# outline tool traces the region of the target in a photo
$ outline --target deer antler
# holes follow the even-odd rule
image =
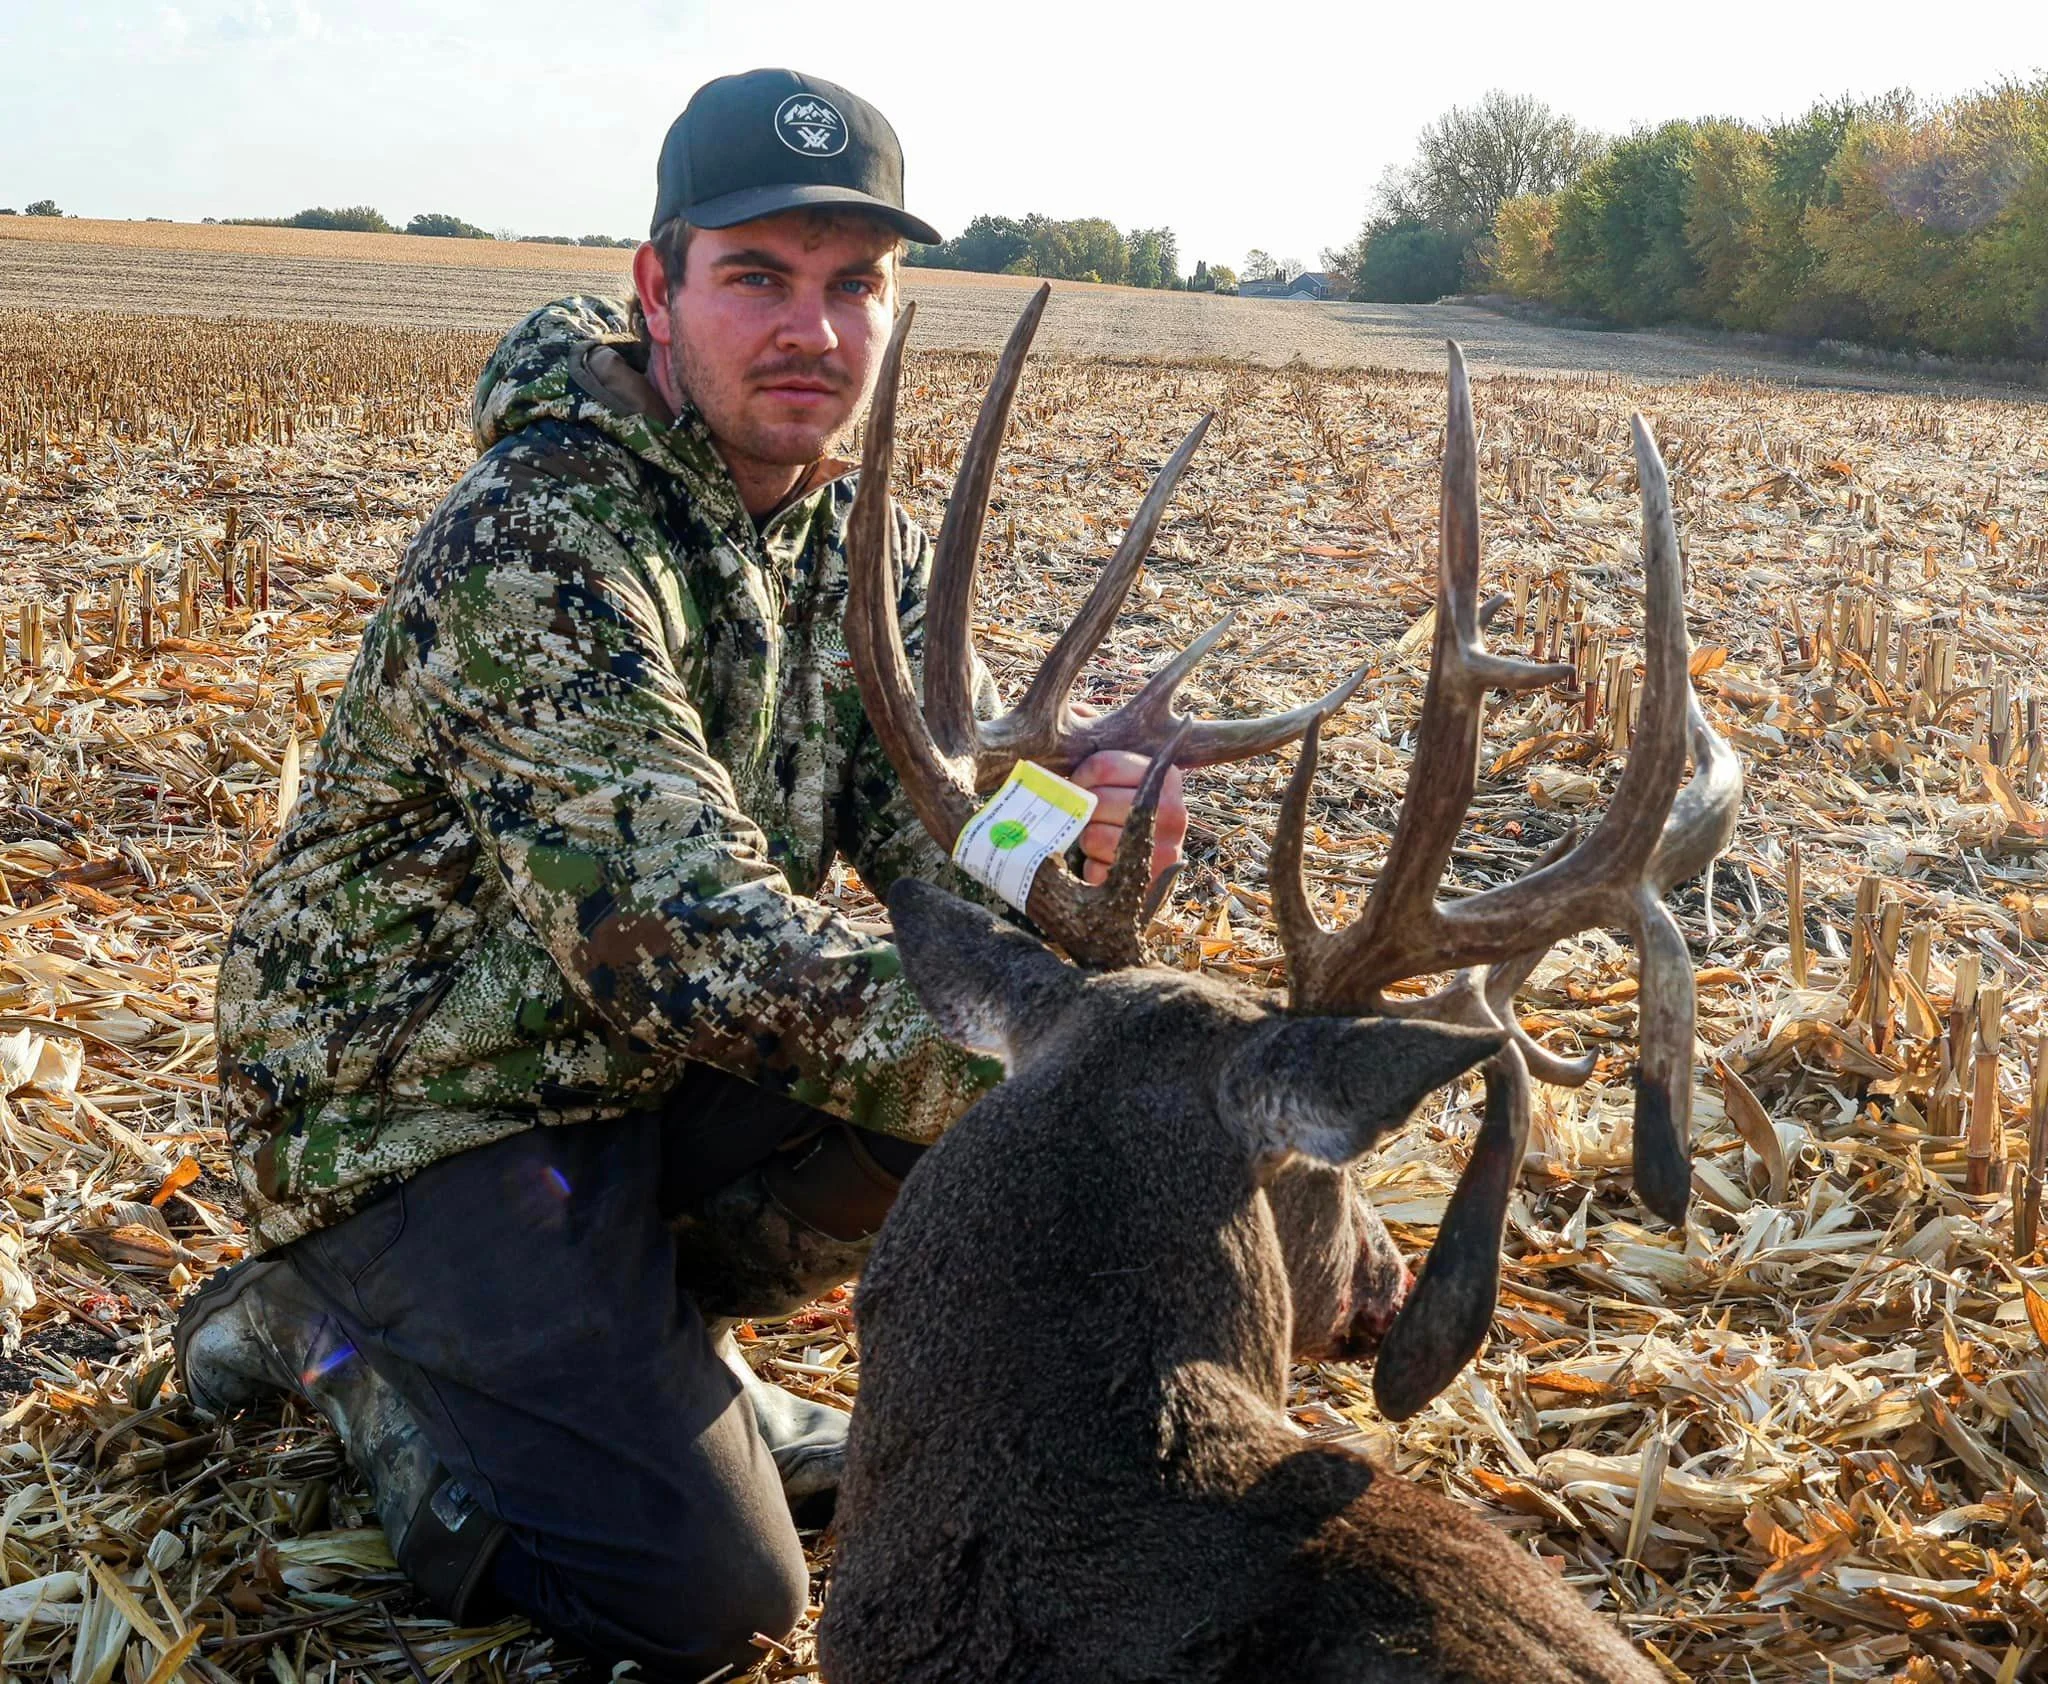
[[[1303,835],[1320,731],[1311,727],[1282,809],[1271,857],[1271,888],[1296,1011],[1396,1012],[1508,1029],[1514,1042],[1489,1065],[1483,1126],[1419,1283],[1382,1347],[1374,1382],[1383,1410],[1400,1419],[1434,1396],[1478,1349],[1493,1313],[1507,1203],[1527,1145],[1530,1072],[1568,1086],[1588,1079],[1593,1060],[1569,1061],[1534,1042],[1515,1021],[1511,998],[1553,943],[1585,928],[1627,926],[1639,954],[1641,1046],[1633,1153],[1638,1195],[1660,1216],[1681,1223],[1689,1194],[1688,1134],[1695,1008],[1691,957],[1660,897],[1719,853],[1732,833],[1743,780],[1735,757],[1713,732],[1690,687],[1680,559],[1665,468],[1645,421],[1631,418],[1643,513],[1646,678],[1641,727],[1609,810],[1584,844],[1567,839],[1523,879],[1450,904],[1436,901],[1436,888],[1475,788],[1483,700],[1490,689],[1530,690],[1569,676],[1571,669],[1502,658],[1486,651],[1480,636],[1477,450],[1468,380],[1460,347],[1451,344],[1435,645],[1408,786],[1385,865],[1364,915],[1342,933],[1324,928],[1311,907],[1302,874]],[[1395,980],[1456,969],[1451,985],[1423,1001],[1387,1002],[1382,991]],[[1681,790],[1689,752],[1695,774]]]
[[[906,305],[888,342],[867,427],[861,478],[847,532],[849,583],[845,636],[860,692],[877,737],[928,832],[949,851],[979,804],[977,794],[996,787],[1020,758],[1064,772],[1100,749],[1130,749],[1151,759],[1107,882],[1093,889],[1049,861],[1033,882],[1026,911],[1038,927],[1084,964],[1115,968],[1143,963],[1141,933],[1161,889],[1147,880],[1155,806],[1169,766],[1199,766],[1246,758],[1297,738],[1316,719],[1348,698],[1364,676],[1364,667],[1313,704],[1256,720],[1198,723],[1174,711],[1179,684],[1228,628],[1227,616],[1164,666],[1130,701],[1102,716],[1081,719],[1069,704],[1073,682],[1110,627],[1151,545],[1171,491],[1209,425],[1205,416],[1162,468],[1129,531],[1081,610],[1050,653],[1016,709],[992,721],[976,720],[971,629],[979,548],[999,446],[1030,344],[1051,289],[1041,286],[1010,335],[963,458],[935,550],[925,620],[925,701],[919,709],[898,611],[889,482],[903,350],[915,307]]]

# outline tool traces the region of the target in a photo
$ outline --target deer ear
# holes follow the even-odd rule
[[[1399,1127],[1424,1097],[1499,1051],[1507,1040],[1502,1032],[1399,1019],[1278,1016],[1262,1027],[1231,1056],[1219,1079],[1218,1100],[1225,1117],[1235,1119],[1249,1132],[1258,1160],[1276,1166],[1293,1153],[1336,1166],[1357,1159],[1379,1138]]]
[[[1035,937],[980,907],[920,880],[905,878],[891,886],[887,902],[904,968],[920,1002],[948,1039],[975,1050],[993,1053],[1012,1071],[1081,994],[1083,976]]]

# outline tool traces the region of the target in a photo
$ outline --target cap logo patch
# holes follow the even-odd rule
[[[797,153],[809,157],[833,157],[844,151],[848,142],[847,126],[840,112],[831,104],[813,95],[799,94],[786,99],[776,111],[775,131],[784,144]]]

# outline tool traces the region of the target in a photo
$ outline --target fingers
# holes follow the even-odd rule
[[[1105,751],[1089,757],[1072,773],[1072,781],[1093,790],[1099,800],[1095,814],[1080,838],[1084,881],[1098,885],[1105,881],[1148,763],[1144,756],[1126,751]],[[1151,875],[1156,876],[1180,859],[1188,828],[1188,816],[1180,769],[1174,768],[1165,779],[1156,815]]]
[[[1069,779],[1082,787],[1099,791],[1107,787],[1121,787],[1134,791],[1141,781],[1149,762],[1146,756],[1132,751],[1120,750],[1103,750],[1090,755],[1076,766]]]

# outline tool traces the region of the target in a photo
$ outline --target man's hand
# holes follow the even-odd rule
[[[1073,770],[1069,780],[1098,796],[1096,812],[1080,838],[1085,882],[1098,885],[1105,881],[1149,761],[1143,755],[1128,751],[1104,751],[1093,754]],[[1150,876],[1152,880],[1180,859],[1188,827],[1188,813],[1183,793],[1181,768],[1175,766],[1166,777],[1157,808]]]

